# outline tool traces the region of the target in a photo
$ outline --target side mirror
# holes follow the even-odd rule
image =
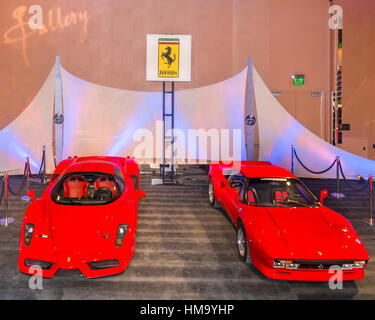
[[[320,193],[320,203],[323,204],[323,200],[328,196],[328,191],[326,190],[322,190]]]
[[[136,190],[135,193],[135,194],[138,199],[141,198],[142,198],[146,197],[146,193],[144,191],[140,190]]]
[[[35,191],[33,190],[28,190],[26,195],[34,202],[36,200],[35,197]]]
[[[138,199],[146,197],[146,193],[144,191],[140,190],[138,190],[134,191],[134,192],[130,194],[129,198],[132,200],[138,200]]]

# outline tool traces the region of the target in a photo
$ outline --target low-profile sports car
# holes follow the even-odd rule
[[[268,162],[248,162],[232,167],[219,163],[211,164],[209,174],[209,201],[212,206],[219,205],[224,209],[236,227],[237,233],[237,247],[240,260],[255,267],[267,277],[275,279],[315,281],[328,281],[335,275],[339,277],[338,271],[342,276],[341,280],[356,280],[364,277],[364,268],[368,262],[369,256],[364,246],[348,220],[339,214],[322,205],[323,200],[329,193],[325,190],[321,191],[320,202],[297,177],[283,168],[275,166]]]
[[[53,174],[49,185],[40,198],[36,200],[34,190],[29,190],[28,195],[32,200],[25,213],[20,239],[20,250],[18,262],[19,269],[25,273],[34,274],[41,269],[42,276],[50,278],[56,274],[67,275],[83,275],[88,278],[111,275],[124,271],[128,265],[135,250],[135,238],[137,226],[138,200],[146,194],[139,189],[140,172],[137,163],[130,158],[116,157],[71,157],[59,163]]]

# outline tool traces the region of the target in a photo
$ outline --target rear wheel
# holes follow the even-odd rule
[[[249,248],[248,241],[245,229],[241,221],[238,222],[237,233],[237,248],[240,260],[246,264],[251,266],[251,260]]]
[[[218,208],[218,204],[215,198],[214,189],[213,183],[211,179],[210,178],[208,189],[208,194],[209,202],[211,206],[216,208],[217,206]]]

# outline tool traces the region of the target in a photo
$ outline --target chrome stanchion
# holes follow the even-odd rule
[[[0,219],[0,225],[4,225],[6,227],[15,221],[13,218],[9,217],[8,216],[8,194],[8,174],[5,174],[4,178],[4,183],[3,187],[5,188],[5,219]]]
[[[367,223],[371,225],[369,226],[373,226],[373,184],[372,186],[373,175],[370,175],[369,178],[369,203],[370,217],[363,220]]]
[[[291,147],[291,173],[295,174],[294,173],[294,155],[295,147],[293,144]]]
[[[336,198],[339,199],[345,198],[345,194],[340,193],[340,165],[341,165],[340,161],[340,157],[338,155],[336,158],[336,193],[332,193],[331,195]]]
[[[29,157],[27,157],[26,160],[26,184],[27,182],[26,189],[26,194],[21,197],[21,200],[28,201],[32,200],[27,196],[27,192],[29,191],[29,182],[30,184],[29,177],[30,168],[29,165]]]
[[[46,157],[45,155],[46,147],[47,146],[43,145],[43,160],[42,158],[43,163],[42,180],[41,179],[42,184],[46,184],[47,183],[46,166]]]

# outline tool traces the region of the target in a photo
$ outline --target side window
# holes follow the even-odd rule
[[[246,178],[242,173],[238,173],[238,174],[231,175],[228,180],[230,187],[237,190],[239,195],[239,199],[242,203],[244,200],[244,193],[243,191],[245,186]]]
[[[223,174],[226,180],[229,182],[229,180],[232,176],[240,173],[239,171],[234,169],[229,169],[231,170],[227,170],[223,172]]]
[[[122,173],[120,169],[117,167],[115,167],[114,172],[114,174],[119,185],[121,189],[122,192],[125,188],[124,178]]]

